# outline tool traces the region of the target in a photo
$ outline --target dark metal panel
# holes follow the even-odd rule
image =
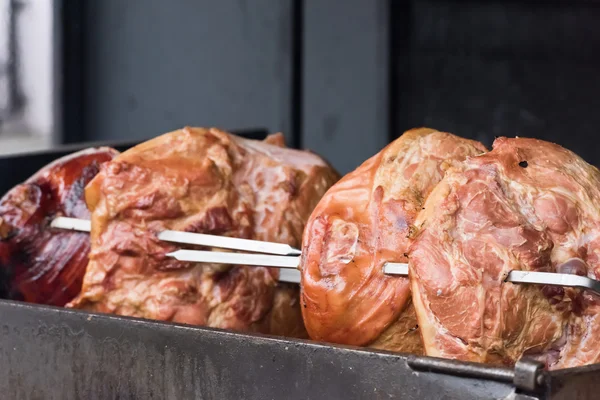
[[[388,77],[389,1],[376,1],[354,0],[341,2],[333,0],[305,0],[304,14],[303,115],[303,146],[324,156],[342,173],[349,172],[386,145],[388,141]]]
[[[85,83],[84,79],[85,61],[84,55],[86,39],[85,14],[86,0],[73,1],[65,0],[56,0],[56,29],[59,46],[59,60],[56,66],[57,71],[56,76],[59,94],[56,103],[58,118],[56,126],[59,143],[76,143],[86,139],[84,128],[84,109]]]
[[[560,400],[583,399],[597,399],[600,392],[600,364],[573,369],[562,370],[553,372],[552,377],[552,399]]]
[[[505,398],[513,393],[511,384],[414,371],[408,366],[406,356],[323,345],[306,341],[293,341],[262,336],[247,335],[217,330],[101,315],[0,301],[2,321],[0,328],[0,390],[5,398],[18,399],[181,399],[394,399],[458,399]]]
[[[216,126],[228,129],[243,126],[264,126],[273,132],[282,130],[286,135],[290,132],[292,0],[230,0],[212,1],[112,0],[88,1],[85,8],[84,101],[85,110],[83,131],[87,140],[145,139],[186,125],[199,126]]]
[[[600,45],[599,4],[590,2],[545,2],[421,0],[412,2],[408,45],[395,53],[397,64],[396,89],[399,99],[396,110],[396,135],[411,127],[424,125],[480,140],[489,145],[496,136],[529,136],[556,142],[574,151],[590,162],[600,164],[598,130],[600,124],[599,101],[600,81],[597,76],[600,57],[594,50]]]

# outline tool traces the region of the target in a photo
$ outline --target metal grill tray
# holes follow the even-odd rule
[[[0,350],[0,394],[8,399],[292,399],[593,399],[600,392],[600,366],[595,366],[548,373],[538,370],[535,363],[522,362],[514,369],[497,368],[481,365],[321,344],[308,341],[291,340],[106,315],[0,300],[1,329]],[[541,382],[534,390],[519,389],[532,382]]]
[[[600,365],[544,373],[537,363],[523,359],[512,369],[399,354],[311,342],[237,333],[213,329],[106,315],[0,300],[0,398],[13,399],[236,399],[539,399],[595,399],[600,395]],[[0,158],[0,168],[11,173],[0,176],[0,192],[4,192],[25,179],[47,163],[63,155],[89,146],[77,145],[52,151]],[[264,131],[248,131],[241,135],[258,138],[264,137]],[[114,147],[122,149],[130,146],[123,143]]]

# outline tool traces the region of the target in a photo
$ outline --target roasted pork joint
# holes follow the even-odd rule
[[[482,144],[446,133],[424,128],[409,131],[334,185],[321,200],[311,216],[304,234],[302,254],[302,310],[308,332],[312,339],[355,345],[366,345],[383,349],[415,353],[422,353],[422,347],[413,307],[410,303],[409,279],[383,275],[382,266],[386,261],[405,262],[414,220],[431,190],[444,176],[443,166],[447,160],[462,160],[486,151]]]
[[[312,153],[284,148],[281,135],[272,136],[263,142],[243,139],[216,129],[186,128],[157,137],[131,149],[105,165],[86,190],[87,203],[92,212],[91,253],[81,294],[69,306],[82,309],[222,328],[296,336],[305,336],[300,314],[297,288],[278,286],[276,269],[187,263],[168,258],[165,254],[176,249],[175,245],[159,241],[156,237],[157,232],[168,229],[278,242],[299,247],[305,223],[312,210],[326,190],[338,179],[338,175],[320,158]]]
[[[419,232],[409,251],[411,285],[414,303],[427,355],[490,363],[512,364],[524,354],[536,354],[544,358],[551,369],[579,366],[600,361],[600,297],[579,289],[551,286],[517,285],[503,281],[511,270],[526,270],[583,274],[598,280],[600,264],[600,172],[569,151],[557,145],[539,140],[519,138],[514,139],[500,138],[495,141],[492,152],[455,163],[429,197],[416,222]]]
[[[101,165],[118,154],[117,150],[106,148],[85,150],[61,158],[46,166],[25,182],[10,190],[0,201],[0,273],[6,276],[3,297],[37,303],[62,306],[71,300],[79,293],[88,260],[87,256],[90,248],[88,235],[83,233],[53,230],[48,227],[53,217],[62,216],[88,219],[90,215],[86,206],[84,196],[84,188],[98,172]]]

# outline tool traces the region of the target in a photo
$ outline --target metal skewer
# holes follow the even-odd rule
[[[284,269],[295,269],[299,267],[300,256],[289,257],[252,254],[230,253],[222,253],[205,251],[183,250],[179,250],[166,255],[182,261],[195,262],[208,262],[232,264],[251,265],[277,267]],[[588,277],[571,274],[531,271],[512,270],[504,281],[514,283],[575,287],[592,290],[600,295],[600,281],[592,279]],[[408,276],[408,264],[404,263],[388,262],[383,265],[383,272],[388,275],[403,276]]]
[[[280,268],[280,280],[295,283],[300,283],[300,274],[298,270],[300,263],[300,250],[287,245],[276,243],[184,232],[172,231],[164,231],[158,234],[159,239],[171,242],[199,245],[235,250],[252,251],[265,254],[239,253],[192,250],[178,250],[166,255],[181,261],[205,263],[218,263],[240,265],[274,267]],[[592,290],[600,295],[600,281],[588,277],[571,274],[531,271],[512,270],[504,281],[515,283],[575,287]],[[55,228],[68,229],[85,232],[89,232],[91,226],[90,221],[63,217],[58,217],[50,225]],[[408,276],[408,263],[386,262],[383,267],[383,272],[388,275],[403,276]]]
[[[298,269],[300,262],[300,256],[286,256],[242,253],[219,252],[213,251],[183,250],[179,250],[165,254],[180,261],[214,263],[232,264],[258,266],[275,267],[285,269]]]
[[[509,273],[506,281],[516,283],[523,283],[558,286],[577,287],[579,288],[588,289],[600,294],[600,281],[588,277],[571,274],[532,271],[514,270]]]
[[[157,234],[158,240],[183,244],[199,245],[227,249],[239,250],[271,254],[267,256],[258,254],[248,254],[201,251],[203,262],[210,263],[218,263],[252,265],[259,266],[270,266],[282,268],[279,275],[279,280],[283,282],[300,283],[300,274],[298,270],[300,250],[296,249],[291,246],[284,244],[203,234],[167,230]],[[82,219],[63,217],[57,217],[50,224],[51,228],[70,230],[89,233],[91,229],[91,221]],[[177,255],[183,257],[191,250],[180,250],[166,255],[178,259]],[[283,270],[282,265],[295,265]],[[275,260],[269,259],[276,256]],[[271,264],[277,261],[277,265]],[[259,258],[247,257],[254,256]]]
[[[277,243],[212,235],[169,230],[165,230],[157,234],[158,240],[183,244],[200,245],[204,246],[253,252],[289,256],[302,254],[300,250],[286,244]],[[51,227],[55,228],[87,232],[91,232],[91,221],[81,219],[65,217],[57,217],[51,223]]]

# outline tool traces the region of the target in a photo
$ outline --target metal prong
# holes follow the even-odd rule
[[[284,282],[299,284],[301,278],[298,269],[299,261],[299,257],[292,257],[256,254],[246,254],[188,250],[179,250],[172,253],[168,253],[167,256],[175,258],[181,261],[186,261],[208,263],[215,263],[234,264],[251,266],[280,267],[279,277],[279,281]]]
[[[383,267],[383,272],[388,275],[393,275],[408,276],[408,264],[404,263],[386,262]]]
[[[300,255],[301,251],[286,244],[259,241],[255,240],[243,239],[203,234],[169,230],[165,230],[157,235],[159,240],[170,242],[206,246],[227,249],[279,255]]]
[[[181,261],[208,263],[214,263],[272,267],[293,269],[297,269],[299,266],[300,257],[294,256],[285,256],[257,254],[239,253],[219,252],[191,250],[178,250],[166,255]]]
[[[506,279],[507,282],[518,283],[523,283],[569,287],[577,287],[585,289],[589,289],[599,294],[600,294],[600,282],[589,277],[569,274],[532,271],[512,270]]]
[[[301,254],[300,250],[286,244],[228,237],[204,234],[166,230],[157,235],[159,240],[176,243],[197,245],[227,249],[269,254],[296,256]],[[72,230],[84,232],[90,232],[91,228],[91,221],[82,219],[65,217],[57,217],[51,223],[51,227],[61,229]]]
[[[284,244],[184,232],[174,231],[165,231],[158,234],[158,239],[172,242],[248,251],[258,253],[275,254],[277,255],[249,254],[186,250],[180,250],[166,255],[182,261],[234,264],[241,265],[275,267],[286,269],[297,269],[300,261],[300,250]],[[518,283],[561,286],[588,289],[600,294],[600,281],[588,277],[568,274],[546,272],[514,270],[510,272],[506,280],[507,282]],[[87,220],[65,217],[57,217],[51,223],[51,227],[55,228],[85,232],[91,232],[91,222]],[[404,263],[386,262],[382,271],[387,275],[408,276],[408,264]],[[299,283],[299,273],[295,271],[288,271],[282,270],[283,281]]]
[[[299,284],[301,280],[301,275],[299,270],[289,269],[281,269],[279,273],[279,281]]]
[[[57,217],[51,222],[50,226],[53,228],[86,232],[91,232],[91,221],[82,219],[65,217]]]

